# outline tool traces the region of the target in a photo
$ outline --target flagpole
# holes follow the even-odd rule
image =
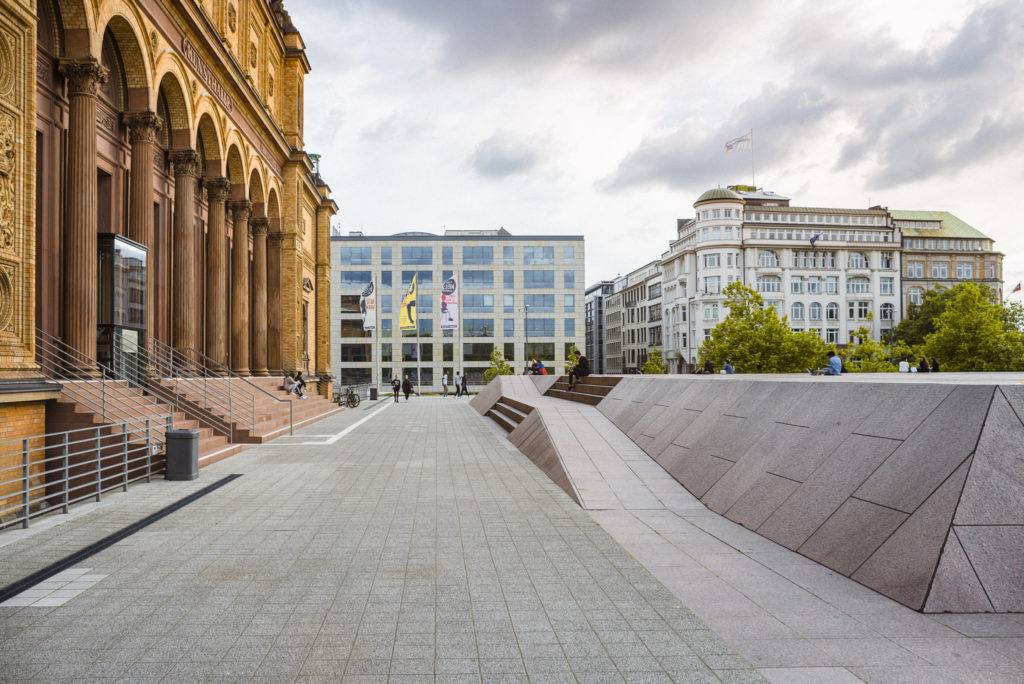
[[[750,133],[751,143],[750,147],[751,155],[752,182],[752,186],[756,189],[756,181],[754,161],[754,144],[753,129],[750,129]]]
[[[418,297],[419,293],[417,285],[416,294],[416,349],[417,371],[417,396],[421,396],[421,372],[420,359],[421,355],[420,340],[420,327],[419,322],[420,320],[418,304]]]

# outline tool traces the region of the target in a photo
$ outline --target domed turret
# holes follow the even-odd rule
[[[694,206],[706,202],[715,201],[730,200],[742,202],[744,201],[741,195],[731,189],[725,188],[716,188],[707,191],[700,196],[694,204]]]

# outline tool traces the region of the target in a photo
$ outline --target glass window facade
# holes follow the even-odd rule
[[[524,284],[524,288],[542,288],[549,289],[554,288],[554,270],[528,270],[523,272]]]
[[[432,255],[433,251],[432,247],[426,246],[404,246],[401,248],[402,256],[402,265],[432,265],[433,261]]]
[[[554,265],[554,246],[523,246],[523,263],[526,265]]]
[[[462,250],[462,263],[465,265],[491,265],[494,263],[493,252],[493,247],[487,246],[464,246]]]
[[[342,265],[372,265],[372,247],[366,246],[356,246],[354,247],[342,247],[340,257]]]

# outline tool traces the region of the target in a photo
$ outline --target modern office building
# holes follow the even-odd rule
[[[607,297],[614,293],[614,282],[609,280],[603,280],[587,288],[585,292],[585,311],[586,345],[585,354],[589,360],[594,373],[604,374],[606,370],[607,343],[605,306]]]
[[[900,317],[900,232],[883,206],[866,209],[791,207],[789,198],[748,186],[712,189],[700,196],[694,205],[695,218],[677,221],[677,236],[661,259],[664,290],[665,339],[671,372],[685,372],[687,365],[696,363],[700,344],[727,314],[721,289],[735,280],[755,288],[780,315],[788,315],[793,330],[812,330],[831,343],[846,344],[861,326],[866,326],[875,339],[885,339],[886,330],[895,326]]]
[[[904,309],[910,304],[921,304],[925,291],[948,288],[966,281],[979,282],[991,288],[1002,302],[1002,270],[1003,254],[995,250],[993,240],[949,212],[893,210],[890,212],[896,227],[902,234],[903,274],[901,291]]]
[[[531,358],[542,361],[550,372],[564,372],[566,356],[571,345],[584,346],[584,241],[582,235],[518,236],[502,230],[448,230],[442,235],[413,231],[389,236],[371,236],[358,233],[332,236],[331,248],[334,300],[332,304],[332,354],[334,374],[341,384],[387,385],[394,375],[409,376],[422,392],[440,391],[442,373],[467,372],[470,385],[481,385],[494,348],[501,352],[519,374]],[[457,287],[457,329],[441,329],[441,287],[454,276]],[[400,331],[399,310],[415,275],[417,284],[418,331]],[[372,281],[376,298],[376,323],[373,330],[365,330],[359,297]]]

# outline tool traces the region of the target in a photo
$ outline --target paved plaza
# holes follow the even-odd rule
[[[842,682],[847,681],[1024,682],[1024,615],[927,616],[915,613],[713,514],[639,454],[625,466],[608,460],[593,463],[596,472],[613,473],[603,508],[585,511],[514,447],[494,424],[457,399],[415,398],[408,402],[371,402],[206,468],[195,482],[157,481],[79,508],[58,525],[39,520],[30,530],[0,532],[0,586],[15,582],[233,473],[239,477],[0,607],[0,681],[274,681]]]

